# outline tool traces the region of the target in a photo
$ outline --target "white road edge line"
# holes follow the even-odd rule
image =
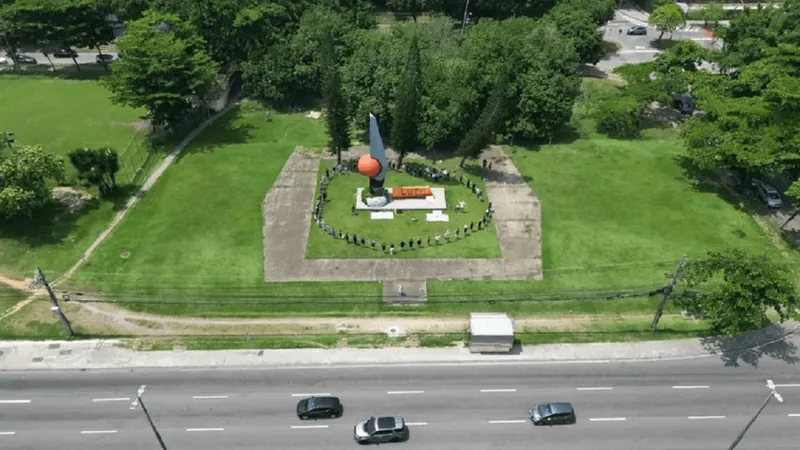
[[[423,394],[426,392],[422,390],[418,391],[388,391],[387,394],[390,395],[396,395],[415,394]]]
[[[500,393],[515,392],[518,390],[514,389],[481,389],[480,392],[483,393]]]
[[[291,394],[292,397],[303,397],[322,396],[329,396],[332,394],[330,393],[301,393],[297,394]]]
[[[706,389],[710,387],[711,386],[705,385],[697,385],[695,386],[672,386],[672,389]]]
[[[10,432],[4,432],[0,431],[0,435],[14,435],[17,433],[12,431]]]
[[[524,423],[527,421],[523,420],[489,420],[488,423],[491,424],[513,424]]]
[[[609,418],[591,418],[588,420],[593,421],[599,422],[610,421],[626,421],[626,417],[613,417]]]
[[[207,396],[194,396],[191,398],[196,399],[226,399],[229,397],[226,395],[209,395]]]
[[[92,399],[92,402],[113,402],[130,401],[130,398],[126,397],[124,398],[100,398]]]
[[[613,387],[578,387],[577,390],[580,391],[598,391],[613,390]]]
[[[800,387],[800,384],[777,384],[774,386],[779,387]]]
[[[31,403],[31,400],[25,399],[27,400],[0,400],[0,404],[27,404]]]
[[[720,419],[724,419],[727,417],[725,416],[689,416],[688,419],[691,420],[703,420]]]
[[[187,428],[186,431],[189,432],[196,432],[215,431],[224,431],[224,428]]]
[[[411,426],[426,426],[429,424],[426,422],[406,422],[406,425]]]
[[[329,427],[329,425],[299,425],[295,426],[291,426],[292,429],[324,429]]]
[[[84,430],[79,433],[81,434],[113,434],[117,433],[117,430]]]

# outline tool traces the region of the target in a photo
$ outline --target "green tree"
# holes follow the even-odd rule
[[[112,93],[112,102],[129,106],[146,108],[153,124],[157,126],[179,123],[189,115],[207,95],[217,75],[218,66],[205,51],[205,44],[190,24],[173,15],[148,11],[142,18],[129,24],[127,33],[117,44],[119,51],[126,56],[116,63],[115,69],[102,81]]]
[[[401,165],[405,155],[411,152],[416,148],[418,140],[418,125],[420,114],[421,87],[422,75],[421,59],[419,45],[419,37],[415,34],[410,38],[407,61],[403,68],[403,72],[398,89],[398,93],[394,111],[391,135],[392,149],[399,154],[398,160]]]
[[[596,121],[597,130],[601,133],[607,134],[609,137],[621,139],[629,139],[638,137],[640,130],[640,116],[643,109],[641,103],[633,96],[624,93],[620,93],[603,99],[597,103],[591,117]]]
[[[577,52],[581,63],[588,64],[596,64],[604,56],[603,39],[602,32],[598,31],[597,25],[589,11],[575,7],[568,3],[562,2],[549,11],[546,17],[554,23],[563,37],[569,39]]]
[[[119,159],[117,152],[110,148],[91,149],[87,148],[79,148],[69,153],[69,160],[78,172],[78,177],[87,182],[98,187],[101,194],[106,195],[112,193],[116,187],[116,175],[120,168]]]
[[[706,258],[688,263],[684,270],[684,281],[689,288],[696,288],[717,280],[721,281],[721,285],[712,287],[711,291],[698,298],[686,299],[678,302],[686,309],[707,315],[713,331],[725,335],[733,336],[764,326],[770,322],[767,314],[771,309],[778,313],[780,320],[784,321],[797,315],[798,301],[795,285],[788,271],[785,267],[762,256],[750,255],[741,250],[734,249],[721,252],[710,252]]]
[[[665,33],[672,33],[685,24],[685,20],[683,12],[678,5],[671,3],[660,6],[653,11],[649,18],[649,24],[657,28],[661,32],[656,41],[660,41]]]
[[[338,62],[336,58],[332,37],[322,42],[321,53],[323,80],[322,92],[325,109],[326,124],[329,136],[329,151],[337,156],[337,163],[342,164],[341,152],[349,149],[350,145],[349,119],[347,113],[347,109],[342,92],[340,73]]]
[[[50,197],[50,193],[48,189],[48,180],[62,180],[64,173],[64,164],[61,158],[51,153],[46,152],[39,146],[17,146],[10,152],[0,153],[0,214],[7,219],[15,219],[29,216],[38,208],[45,204]]]
[[[781,226],[781,230],[785,229],[786,226],[796,217],[800,214],[800,180],[795,180],[785,192],[784,195],[792,200],[794,209],[791,215],[784,222]]]
[[[407,13],[411,15],[414,22],[417,22],[417,18],[424,13],[430,13],[442,9],[442,0],[387,0],[386,5],[390,11],[402,13]]]
[[[98,0],[56,0],[55,2],[59,7],[56,15],[62,23],[61,33],[62,47],[86,47],[96,49],[99,55],[103,55],[100,46],[108,44],[115,40],[115,36],[113,30],[108,22],[107,17],[112,11],[104,1]],[[108,71],[108,66],[103,59],[106,71]]]
[[[457,152],[462,158],[458,166],[463,168],[467,158],[478,159],[487,146],[491,144],[497,132],[501,127],[507,113],[508,80],[505,75],[501,75],[501,78],[493,90],[489,98],[480,115],[462,140],[458,148]]]
[[[706,26],[710,22],[717,22],[721,20],[725,19],[726,15],[723,6],[723,2],[714,1],[708,3],[704,5],[702,12],[702,17]]]

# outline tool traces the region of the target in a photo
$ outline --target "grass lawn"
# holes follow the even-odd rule
[[[379,258],[383,257],[402,258],[500,258],[501,254],[493,225],[479,231],[476,224],[474,234],[464,237],[463,226],[481,221],[489,199],[485,196],[482,204],[467,186],[452,178],[447,182],[435,182],[396,171],[388,171],[385,185],[387,189],[397,186],[421,186],[444,187],[448,209],[442,212],[449,215],[450,222],[426,222],[426,211],[398,211],[393,220],[371,220],[369,212],[360,212],[353,216],[351,209],[355,200],[356,189],[360,187],[368,189],[369,179],[356,173],[350,173],[333,177],[328,184],[328,197],[324,207],[323,217],[326,222],[337,230],[355,234],[366,239],[367,247],[356,246],[340,239],[333,239],[312,222],[306,253],[306,258]],[[451,241],[449,245],[427,246],[428,237],[433,241],[436,234],[440,234],[443,244],[445,230],[450,230]],[[456,171],[458,160],[454,158],[435,165],[445,168],[452,173]],[[480,177],[464,174],[472,181],[485,193],[485,187]],[[388,247],[394,243],[396,251],[394,255],[381,251],[382,242]],[[334,163],[324,160],[321,164],[320,177],[326,169],[333,167]],[[411,238],[415,241],[413,249],[401,248],[400,241],[407,243]],[[456,206],[463,200],[467,206],[462,210],[457,210]],[[376,240],[375,251],[370,246],[370,240]],[[417,247],[416,240],[421,239],[423,248]],[[456,240],[455,229],[460,229],[460,237]],[[434,165],[429,162],[425,162],[429,167]]]
[[[73,169],[67,158],[68,153],[78,147],[112,147],[120,153],[122,167],[118,175],[118,182],[123,185],[135,177],[137,168],[145,162],[148,153],[142,145],[141,131],[137,133],[138,119],[143,112],[111,104],[106,89],[93,80],[66,80],[49,76],[0,74],[0,123],[3,131],[14,131],[17,145],[36,144],[65,158],[68,185],[75,182]],[[50,211],[42,211],[40,215],[25,223],[14,226],[4,226],[0,233],[0,273],[13,278],[31,277],[35,266],[42,266],[51,279],[72,265],[106,225],[123,199],[119,198],[99,201],[89,206],[82,212],[73,216],[57,215]]]
[[[333,294],[355,298],[368,298],[372,301],[368,308],[375,310],[381,293],[378,283],[295,283],[265,284],[263,278],[262,201],[296,145],[321,148],[326,142],[323,126],[299,114],[288,115],[274,114],[271,122],[264,123],[264,111],[245,105],[222,118],[194,141],[97,251],[71,282],[76,287],[103,291],[107,299],[126,303],[132,309],[166,314],[227,315],[239,317],[263,315],[276,310],[310,314],[324,309],[315,304]],[[347,311],[357,312],[362,306],[342,306]],[[308,301],[308,307],[297,306],[304,298]],[[120,258],[124,252],[130,252],[129,259]]]
[[[7,310],[17,303],[22,300],[26,297],[25,293],[11,288],[6,286],[7,285],[0,284],[0,316]]]

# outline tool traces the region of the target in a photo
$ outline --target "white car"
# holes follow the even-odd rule
[[[755,189],[757,194],[770,209],[780,209],[782,206],[782,200],[777,190],[772,186],[758,179],[753,179],[752,184]]]

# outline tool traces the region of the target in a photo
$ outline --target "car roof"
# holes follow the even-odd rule
[[[572,404],[564,402],[560,402],[558,403],[549,403],[550,410],[553,414],[572,413],[573,411]]]
[[[401,417],[388,417],[380,417],[376,418],[376,429],[381,430],[401,428],[404,426],[404,419]]]
[[[325,396],[323,397],[311,397],[307,399],[311,404],[313,400],[314,408],[321,408],[337,406],[340,402],[337,397],[329,396]]]

